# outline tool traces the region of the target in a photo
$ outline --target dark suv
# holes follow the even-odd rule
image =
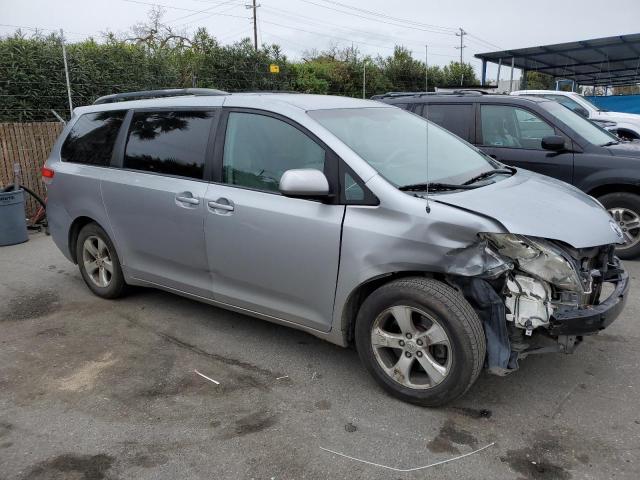
[[[452,94],[393,93],[373,97],[383,102],[394,105],[422,116],[447,129],[504,164],[527,169],[565,181],[598,199],[609,211],[624,232],[625,244],[617,248],[619,257],[628,259],[640,255],[640,143],[625,142],[554,101],[539,98],[484,94],[466,91]]]

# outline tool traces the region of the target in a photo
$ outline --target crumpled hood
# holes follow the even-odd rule
[[[572,186],[558,180],[518,168],[517,173],[509,178],[481,188],[448,194],[433,195],[432,200],[478,213],[492,218],[500,223],[511,233],[557,240],[562,241],[576,248],[591,247],[622,242],[622,238],[616,231],[617,227],[608,213],[594,199]]]

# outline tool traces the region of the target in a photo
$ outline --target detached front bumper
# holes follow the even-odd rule
[[[593,334],[608,327],[619,315],[625,305],[627,300],[630,282],[628,273],[622,270],[615,282],[615,288],[613,292],[606,300],[599,304],[576,310],[568,311],[554,314],[550,322],[548,330],[549,334],[560,336],[580,336]]]

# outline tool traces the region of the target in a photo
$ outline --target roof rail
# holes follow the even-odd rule
[[[246,91],[244,91],[232,93],[229,94],[301,94],[301,92],[292,90],[250,90]]]
[[[430,96],[438,96],[455,95],[459,96],[468,95],[484,95],[489,93],[478,90],[472,89],[460,89],[456,90],[448,91],[426,92],[390,92],[383,94],[374,95],[370,98],[373,100],[388,98],[411,96],[417,97]]]
[[[374,100],[377,99],[393,97],[414,96],[432,95],[437,94],[434,92],[386,92],[388,93],[374,95],[370,98]]]
[[[453,91],[454,94],[463,95],[469,94],[472,95],[486,95],[490,93],[480,89],[458,89]]]
[[[120,93],[116,94],[112,94],[100,97],[93,102],[94,105],[100,104],[111,103],[128,100],[145,99],[168,97],[193,95],[196,96],[210,96],[227,95],[229,93],[221,90],[202,88],[173,88],[171,89],[166,89],[142,91]]]

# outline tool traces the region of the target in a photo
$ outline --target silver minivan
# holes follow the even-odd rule
[[[598,201],[560,181],[501,164],[436,125],[391,105],[349,98],[296,94],[229,94],[213,90],[191,89],[111,95],[75,111],[42,170],[48,189],[48,219],[53,240],[70,261],[77,263],[87,286],[101,298],[121,297],[128,285],[155,287],[280,324],[290,325],[341,346],[355,345],[366,368],[384,389],[403,400],[426,406],[442,405],[466,393],[484,367],[502,376],[516,370],[520,359],[538,352],[571,352],[585,337],[606,328],[625,307],[629,278],[613,251],[622,240],[622,232]]]

